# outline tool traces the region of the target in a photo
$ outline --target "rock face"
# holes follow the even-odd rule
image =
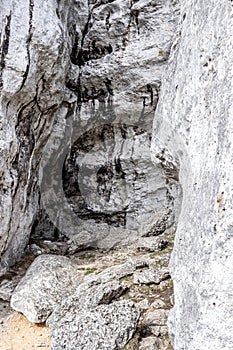
[[[0,68],[0,109],[1,121],[0,130],[1,168],[0,177],[1,227],[0,248],[2,273],[19,257],[28,241],[31,229],[36,237],[49,236],[55,239],[66,236],[81,245],[97,245],[109,248],[123,239],[119,236],[123,228],[127,230],[123,236],[132,236],[135,230],[141,230],[150,218],[160,211],[170,208],[169,227],[177,213],[174,209],[177,188],[173,181],[177,172],[166,177],[171,180],[168,184],[160,168],[153,165],[149,153],[152,120],[158,99],[161,75],[165,68],[177,22],[179,7],[177,0],[141,1],[90,1],[84,0],[76,1],[34,0],[5,1],[1,2],[0,29]]]
[[[71,43],[67,29],[69,20],[69,7],[64,3],[58,6],[55,1],[11,1],[1,2],[0,27],[0,144],[1,163],[0,180],[0,211],[1,229],[0,240],[1,274],[20,256],[28,241],[32,225],[38,206],[39,197],[38,192],[38,170],[40,159],[54,119],[62,104],[64,113],[67,114],[68,106],[73,107],[69,100],[70,93],[65,86],[65,79],[69,65],[69,47]]]
[[[50,156],[52,166],[46,169],[46,173],[42,196],[43,204],[53,223],[62,233],[81,247],[88,246],[111,248],[127,237],[133,238],[136,230],[141,231],[151,218],[159,212],[170,209],[170,214],[167,220],[169,225],[173,224],[177,209],[174,199],[178,186],[171,181],[167,182],[160,167],[155,167],[151,160],[149,149],[151,137],[151,128],[154,111],[157,105],[161,75],[165,67],[176,25],[179,8],[178,3],[173,1],[160,2],[142,1],[113,1],[88,3],[84,1],[79,3],[79,11],[76,24],[73,29],[75,38],[71,54],[71,64],[67,80],[67,87],[76,94],[78,106],[72,128],[72,146],[67,150],[63,138],[62,142],[65,152],[61,158],[60,148]],[[42,211],[38,218],[38,225],[34,227],[37,237],[50,226]],[[52,148],[59,135],[57,131],[50,138],[49,147]],[[57,183],[51,188],[52,179],[57,178],[60,173],[60,192]],[[58,166],[54,165],[54,159],[59,159]],[[52,236],[55,229],[52,225],[51,230]],[[59,204],[54,207],[54,202]]]
[[[151,236],[161,234],[171,226],[178,216],[180,192],[177,184],[178,176],[184,193],[174,251],[170,265],[175,287],[175,306],[170,316],[170,332],[175,350],[207,350],[232,349],[233,319],[232,313],[233,295],[232,254],[233,172],[232,67],[232,0],[182,0],[180,22],[177,31],[178,0],[102,1],[2,0],[0,18],[0,185],[0,215],[1,227],[0,242],[1,274],[21,255],[32,231],[36,237],[50,234],[55,238],[69,238],[77,248],[86,246],[110,248],[122,241],[126,243],[140,233],[147,241],[142,248],[152,242]],[[60,311],[55,309],[49,321],[58,350],[60,341],[57,325],[62,328],[68,317],[74,320],[76,331],[100,317],[102,321],[102,330],[112,349],[125,345],[136,326],[138,314],[131,302],[111,301],[120,296],[125,288],[120,278],[128,279],[135,269],[131,265],[131,274],[125,275],[112,269],[101,275],[87,278],[76,290],[86,309],[85,315],[75,308],[71,310],[75,296],[60,305]],[[149,272],[141,271],[135,273],[135,288],[147,288],[151,282],[156,290],[167,283],[168,271],[157,274],[154,268]],[[157,343],[154,338],[164,327],[166,312],[152,312],[148,321],[153,337],[142,343],[141,347]],[[155,165],[151,162],[149,154],[151,122],[156,108],[151,152]],[[177,35],[170,55],[172,39],[175,30]],[[118,321],[126,333],[118,333]],[[104,323],[104,315],[110,320],[111,326]],[[132,319],[125,314],[127,310],[132,310]],[[161,93],[160,84],[162,72],[164,76]],[[97,292],[95,299],[91,298],[94,288]],[[114,329],[114,337],[110,340],[109,335]],[[118,276],[114,283],[111,276]]]
[[[182,1],[181,22],[176,42],[173,47],[170,61],[164,79],[158,108],[155,117],[152,151],[155,161],[163,158],[163,164],[172,164],[180,169],[179,177],[183,188],[183,202],[176,235],[175,245],[170,265],[174,282],[175,306],[170,316],[170,333],[176,350],[232,349],[233,318],[231,305],[233,301],[232,246],[233,183],[232,174],[233,135],[232,84],[232,32],[232,2],[227,0],[198,1]],[[157,139],[164,143],[159,148]]]

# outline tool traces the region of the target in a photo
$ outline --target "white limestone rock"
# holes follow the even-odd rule
[[[138,307],[132,301],[116,301],[123,293],[127,288],[121,281],[122,277],[134,272],[136,268],[145,264],[144,260],[140,262],[139,259],[124,264],[111,267],[98,274],[91,274],[84,277],[85,271],[79,270],[75,264],[65,257],[52,255],[41,255],[35,259],[25,275],[16,288],[11,298],[11,308],[22,313],[32,322],[39,323],[46,321],[51,329],[54,349],[119,349],[125,345],[131,338],[135,332],[140,314]]]
[[[233,29],[232,2],[228,0],[194,1],[183,0],[179,30],[172,51],[169,64],[165,73],[158,108],[155,116],[153,141],[151,150],[154,159],[157,163],[162,161],[168,168],[172,164],[180,169],[179,176],[183,191],[183,200],[170,267],[174,283],[175,305],[170,317],[169,328],[175,350],[207,350],[232,349],[233,337],[232,291],[233,287],[232,223],[233,209],[233,136],[232,83],[233,79],[232,62],[232,41]]]
[[[74,292],[77,286],[82,280],[82,274],[76,270],[75,265],[67,258],[62,256],[48,255],[41,255],[35,259],[26,274],[15,289],[11,298],[10,304],[13,309],[24,314],[30,322],[38,323],[45,322],[48,317],[61,302]]]
[[[157,214],[169,208],[171,212],[167,220],[174,224],[177,204],[174,200],[177,184],[168,182],[164,177],[162,170],[151,162],[150,151],[151,126],[159,94],[161,73],[165,68],[179,12],[179,4],[173,0],[153,2],[148,1],[136,2],[118,0],[94,3],[86,1],[78,2],[77,12],[73,11],[73,16],[77,19],[75,24],[71,29],[73,44],[70,56],[71,65],[67,75],[66,85],[77,97],[78,108],[74,114],[70,113],[70,125],[73,116],[72,143],[64,155],[65,165],[62,173],[63,162],[57,169],[53,160],[60,157],[60,144],[67,146],[69,140],[62,136],[58,142],[60,131],[56,130],[50,138],[50,150],[58,149],[50,156],[51,166],[47,172],[47,182],[42,197],[45,208],[53,224],[79,248],[88,246],[110,249],[120,244],[128,244],[136,239],[148,221]],[[37,231],[47,227],[42,213]],[[58,180],[61,188],[56,195]],[[54,189],[49,185],[55,179]]]
[[[168,321],[168,310],[164,309],[158,309],[148,313],[145,320],[145,325],[154,336],[159,337],[164,336],[168,336],[167,319]]]
[[[49,318],[47,323],[51,329],[52,343],[52,350],[71,350],[75,349],[84,350],[113,350],[122,349],[132,337],[135,332],[140,313],[132,301],[117,301],[107,305],[101,305],[91,310],[84,310],[77,312],[74,308],[71,313],[68,313],[60,319],[51,321]]]
[[[159,350],[159,343],[157,338],[152,336],[144,338],[140,341],[139,346],[139,350]]]
[[[168,241],[165,240],[159,237],[155,237],[151,236],[153,237],[143,237],[139,238],[136,244],[137,245],[137,249],[143,251],[155,252],[156,251],[158,252],[164,249],[168,245]]]
[[[0,268],[0,274],[4,273],[11,264],[20,257],[27,243],[38,206],[38,168],[41,156],[53,122],[55,115],[65,98],[65,79],[69,65],[69,50],[70,38],[67,30],[69,6],[63,2],[59,6],[58,11],[56,2],[52,0],[27,1],[23,0],[17,1],[13,0],[7,1],[3,0],[1,4],[0,25],[0,148],[1,169],[0,174],[0,219],[1,223],[0,246],[1,263]],[[58,16],[59,11],[62,16]]]
[[[134,283],[137,284],[160,284],[161,282],[166,280],[170,278],[170,276],[169,269],[165,267],[161,268],[152,268],[134,271]]]
[[[171,220],[177,211],[174,198],[177,187],[176,183],[167,183],[160,168],[151,163],[149,150],[152,120],[159,96],[161,75],[166,66],[179,12],[179,3],[173,0],[143,1],[64,1],[47,0],[31,1],[2,0],[1,4],[0,27],[0,151],[1,158],[0,183],[0,214],[1,224],[0,247],[1,260],[0,273],[4,273],[22,253],[28,240],[36,216],[40,222],[38,232],[51,228],[52,234],[56,231],[79,243],[78,232],[87,232],[87,239],[80,243],[110,248],[122,240],[116,238],[125,227],[133,238],[136,229],[141,230],[146,222],[159,211],[168,208],[172,210]],[[84,172],[72,200],[68,201],[63,192],[62,168],[68,151],[77,138],[85,138],[85,133],[94,131],[94,149],[88,152],[76,152],[73,160]],[[115,125],[114,137],[106,151],[100,148],[107,143],[96,140],[96,128],[106,125]],[[94,181],[99,169],[113,167],[111,180],[99,182]],[[110,228],[98,226],[99,222],[106,222],[106,211],[110,216]],[[68,193],[72,188],[72,180],[68,167]],[[117,233],[111,231],[113,225],[117,226],[118,221],[122,221]],[[36,215],[45,207],[45,216]],[[47,214],[50,221],[48,226],[45,218]],[[96,231],[103,231],[102,235],[96,235]],[[92,176],[88,176],[87,171],[92,170]],[[86,208],[83,214],[81,202]],[[93,226],[93,219],[98,216]],[[79,142],[86,147],[85,142]],[[76,216],[81,213],[81,219]]]

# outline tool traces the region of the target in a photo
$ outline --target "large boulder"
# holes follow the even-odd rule
[[[11,305],[13,309],[22,313],[27,317],[29,321],[37,323],[46,322],[51,329],[51,333],[53,345],[52,349],[79,349],[114,350],[122,348],[132,337],[137,328],[140,312],[137,306],[131,300],[123,300],[119,301],[118,299],[128,287],[122,283],[122,278],[134,272],[138,266],[142,266],[144,262],[134,261],[108,268],[97,275],[93,273],[86,276],[83,270],[78,269],[78,266],[65,257],[52,255],[41,255],[35,259],[24,277],[16,288],[11,298]]]
[[[26,274],[15,289],[11,299],[11,307],[15,310],[24,314],[30,322],[39,323],[45,322],[48,317],[61,302],[74,292],[75,288],[82,279],[81,273],[77,271],[74,264],[67,258],[62,256],[46,255],[41,255],[35,259]]]
[[[66,313],[61,319],[52,318],[51,322],[49,318],[47,322],[51,329],[52,343],[52,350],[71,350],[75,349],[82,350],[87,350],[91,349],[96,350],[113,350],[122,349],[132,337],[136,329],[140,313],[132,301],[117,301],[107,305],[101,305],[91,310],[83,310],[78,312],[74,309],[70,312]]]

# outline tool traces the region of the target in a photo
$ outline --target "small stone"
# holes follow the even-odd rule
[[[145,320],[145,324],[149,326],[166,326],[167,322],[168,312],[170,311],[162,309],[158,309],[151,312],[149,312]]]
[[[156,213],[156,214],[150,224],[147,224],[145,228],[143,233],[143,237],[147,237],[160,235],[161,234],[167,229],[169,224],[171,220],[172,214],[170,209],[165,209]]]
[[[159,299],[155,300],[151,305],[154,309],[160,309],[164,308],[166,304],[165,303],[163,300]]]
[[[139,309],[143,311],[143,310],[147,310],[149,308],[149,304],[148,299],[145,299],[141,300],[141,301],[137,303],[137,305],[139,308]]]
[[[144,338],[140,341],[139,346],[139,350],[159,350],[159,346],[158,348],[159,343],[157,338],[152,336]]]
[[[157,337],[161,337],[168,336],[168,330],[167,326],[150,326],[149,328],[151,333],[155,336]]]
[[[39,348],[43,347],[47,347],[47,345],[43,343],[39,344],[36,344],[35,347]]]
[[[137,249],[145,251],[151,251],[149,252],[159,251],[163,250],[168,245],[168,241],[165,240],[159,237],[155,237],[153,236],[151,237],[143,237],[138,240],[137,245]]]
[[[169,278],[170,278],[170,274],[168,268],[164,267],[158,269],[158,268],[138,270],[134,272],[134,284],[159,284],[163,281]]]

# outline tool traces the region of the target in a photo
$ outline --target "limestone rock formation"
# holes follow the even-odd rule
[[[177,185],[165,179],[161,167],[155,167],[151,160],[149,149],[150,145],[152,120],[158,99],[161,74],[165,67],[177,21],[179,5],[176,1],[157,2],[145,1],[118,1],[89,3],[85,1],[79,4],[79,12],[74,30],[75,39],[71,54],[71,64],[67,80],[67,87],[76,94],[78,107],[72,127],[72,141],[70,149],[66,149],[64,139],[63,146],[66,150],[61,158],[59,145],[57,152],[60,158],[57,166],[53,164],[57,156],[56,152],[49,156],[52,165],[47,168],[42,194],[43,204],[52,221],[63,234],[68,237],[79,247],[88,246],[106,248],[111,248],[125,239],[135,239],[135,230],[141,231],[156,214],[170,209],[167,225],[172,225],[178,207],[175,202]],[[48,227],[43,210],[38,218],[38,226],[34,229],[37,236]],[[51,189],[51,179],[57,178],[59,174],[65,194],[57,189],[58,185]],[[51,135],[49,144],[51,149],[58,137],[57,131]]]
[[[167,279],[171,277],[170,276],[168,268],[162,268],[158,269],[157,267],[153,269],[143,270],[141,271],[139,270],[134,273],[134,283],[139,284],[149,284],[147,285],[154,284],[158,284]]]
[[[81,282],[52,274],[61,261],[61,271],[65,261],[74,278],[73,265],[63,256],[52,264],[53,272],[40,256],[31,268],[38,276],[38,260],[47,271],[45,288],[41,290],[46,303],[29,292],[31,285],[30,270],[13,295],[12,306],[26,313],[29,300],[30,314],[35,322],[47,319],[52,331],[54,349],[77,348],[77,340],[84,349],[115,349],[125,346],[129,350],[132,343],[127,343],[136,331],[136,336],[131,340],[142,349],[152,345],[164,350],[169,348],[166,332],[167,304],[171,296],[171,282],[167,267],[169,255],[158,256],[153,250],[164,246],[158,235],[165,233],[164,242],[169,242],[169,231],[173,232],[172,224],[179,222],[170,267],[175,289],[175,305],[169,319],[170,334],[175,350],[232,350],[233,319],[232,312],[233,299],[232,246],[233,224],[233,164],[232,55],[233,17],[231,0],[67,0],[1,0],[0,20],[0,235],[0,276],[23,252],[31,234],[37,254],[50,249],[38,250],[37,241],[43,239],[67,241],[63,254],[75,254],[79,249],[87,247],[110,249],[120,244],[124,247],[141,237],[132,255],[144,254],[136,259],[89,274],[93,266],[83,267],[87,276],[80,269]],[[61,302],[60,283],[70,284],[65,300]],[[2,294],[7,299],[12,290],[12,284],[0,281],[6,292]],[[141,304],[141,312],[147,313],[145,320],[139,320],[139,311],[129,298]],[[95,326],[96,338],[89,332],[99,318],[102,327]],[[153,136],[150,157],[151,128],[155,110]],[[30,299],[34,299],[39,308],[31,308]],[[160,300],[155,306],[152,301],[160,292]],[[182,185],[183,199],[180,213],[181,190],[178,182]],[[26,291],[28,296],[26,303],[21,294]],[[71,342],[66,341],[69,333]]]
[[[173,341],[174,349],[203,350],[231,349],[233,341],[233,329],[232,298],[233,278],[232,267],[233,263],[232,250],[233,179],[232,175],[233,135],[232,84],[233,80],[232,61],[232,46],[233,26],[232,1],[227,0],[195,1],[183,0],[182,4],[180,28],[171,53],[170,61],[163,80],[158,108],[155,116],[152,152],[155,161],[165,164],[172,164],[180,169],[179,176],[183,191],[183,200],[170,267],[174,284],[175,306],[170,316],[170,331]]]
[[[25,1],[5,0],[1,2],[0,27],[0,148],[1,160],[0,183],[0,218],[1,222],[0,249],[1,264],[0,273],[4,272],[22,253],[28,241],[33,221],[38,208],[39,197],[38,192],[38,170],[41,156],[56,114],[60,112],[61,106],[65,115],[69,105],[71,109],[73,104],[69,101],[71,93],[66,87],[65,80],[69,65],[69,49],[71,42],[67,29],[69,20],[69,6],[64,2],[58,5],[55,1]]]
[[[158,342],[156,338],[156,337],[151,336],[149,337],[148,337],[144,339],[140,342],[140,345],[139,350],[149,350],[153,349],[154,350],[158,350]]]
[[[138,249],[142,251],[150,251],[161,250],[165,248],[167,245],[168,243],[169,242],[159,237],[141,237],[143,238],[139,238],[136,244]]]
[[[1,2],[0,26],[0,90],[1,188],[0,192],[1,210],[0,214],[1,222],[0,249],[2,274],[20,256],[28,241],[31,230],[36,238],[71,239],[78,246],[96,246],[110,248],[128,236],[132,238],[136,230],[141,230],[158,211],[171,209],[167,226],[172,224],[177,213],[176,199],[176,174],[164,178],[161,168],[155,166],[151,161],[149,152],[153,114],[157,105],[161,76],[167,62],[179,12],[179,4],[177,0],[139,1],[90,1],[20,0],[5,1]]]
[[[49,255],[40,255],[32,264],[26,274],[13,293],[11,300],[11,306],[16,310],[21,312],[32,322],[40,323],[47,321],[48,325],[50,326],[54,349],[72,349],[76,348],[85,349],[118,349],[123,347],[131,338],[136,330],[137,325],[140,314],[138,309],[132,301],[116,301],[111,304],[112,300],[117,299],[126,289],[120,282],[120,277],[130,272],[126,270],[126,266],[117,266],[111,271],[106,270],[97,276],[93,275],[85,279],[83,272],[77,269],[77,266],[68,259],[69,258]],[[135,268],[132,264],[133,271]]]

